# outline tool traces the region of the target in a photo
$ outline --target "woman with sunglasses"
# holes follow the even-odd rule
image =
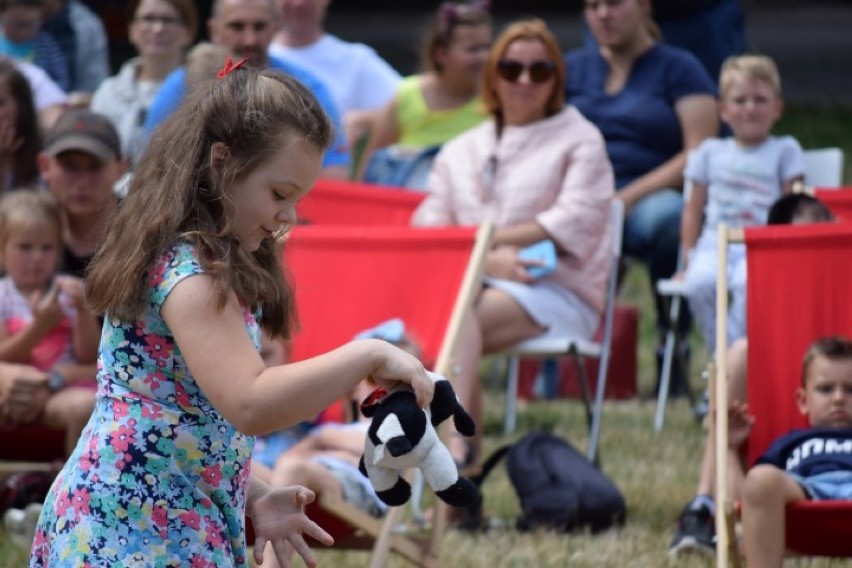
[[[625,204],[624,253],[647,262],[654,289],[658,279],[670,277],[676,270],[679,247],[683,176],[687,153],[706,138],[717,135],[719,127],[715,101],[715,84],[699,61],[686,51],[661,43],[659,30],[651,19],[650,0],[585,0],[585,20],[597,44],[568,53],[565,60],[569,70],[566,86],[568,100],[602,131],[615,174],[618,199]],[[663,329],[666,316],[657,295],[658,326]]]
[[[610,204],[614,191],[613,175],[601,133],[575,109],[564,105],[565,68],[557,41],[541,20],[528,20],[511,24],[495,42],[485,66],[482,96],[491,119],[446,143],[437,157],[428,182],[429,195],[412,218],[415,225],[475,225],[489,220],[496,226],[492,249],[486,258],[484,288],[464,326],[461,344],[455,362],[458,375],[454,380],[461,402],[474,411],[479,405],[475,390],[479,357],[484,353],[496,352],[525,339],[545,334],[591,337],[596,329],[605,300],[610,235],[608,229]],[[554,255],[530,261],[523,250],[542,241],[553,243]],[[460,462],[465,449],[452,442],[451,450]]]

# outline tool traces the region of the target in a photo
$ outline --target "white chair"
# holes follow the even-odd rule
[[[610,276],[607,282],[606,300],[603,318],[603,336],[601,342],[570,337],[556,337],[534,338],[519,343],[502,352],[509,356],[509,374],[507,384],[507,396],[504,429],[506,433],[514,432],[516,424],[518,384],[518,363],[520,357],[546,359],[564,356],[572,356],[576,362],[590,433],[587,454],[589,460],[596,463],[606,379],[611,350],[613,322],[619,264],[622,243],[623,205],[619,200],[613,199],[611,209],[610,222],[612,234],[612,244]],[[585,371],[584,357],[598,358],[599,364],[595,401],[592,409],[588,382]]]
[[[820,149],[804,150],[805,168],[805,184],[811,187],[834,188],[840,187],[843,183],[844,153],[840,148],[832,147]]]
[[[656,432],[661,431],[664,424],[666,405],[676,347],[679,338],[676,326],[686,291],[683,280],[664,279],[657,282],[656,290],[659,295],[671,298],[668,326],[665,339],[665,343],[654,426]],[[808,188],[836,188],[841,186],[843,181],[844,153],[839,147],[804,150],[805,172],[804,185]],[[687,181],[684,186],[684,200],[688,198],[690,185]]]

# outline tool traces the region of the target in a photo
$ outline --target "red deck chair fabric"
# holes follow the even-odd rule
[[[329,351],[350,341],[359,331],[394,317],[403,318],[407,331],[422,348],[425,362],[448,361],[447,353],[453,349],[448,334],[457,301],[467,273],[477,236],[476,227],[416,228],[405,226],[368,226],[304,225],[295,227],[290,234],[284,252],[284,264],[295,285],[300,327],[292,338],[291,351],[292,360],[297,361]],[[312,506],[307,513],[338,540],[354,537],[358,529],[322,507]]]
[[[300,202],[297,209],[300,221],[306,224],[369,225],[408,225],[412,214],[425,197],[425,193],[396,188],[332,179],[319,179],[315,186]]]
[[[838,219],[844,222],[852,222],[852,188],[828,189],[816,188],[815,193],[815,197],[824,203]]]
[[[476,232],[475,228],[453,228],[431,229],[402,227],[300,226],[293,229],[285,251],[284,262],[295,283],[297,308],[301,324],[298,333],[293,337],[291,351],[293,360],[300,360],[328,351],[349,341],[360,331],[394,317],[402,318],[414,339],[421,345],[427,363],[436,359],[470,254]]]
[[[4,428],[0,426],[0,460],[6,460],[24,462],[52,462],[58,460],[64,460],[64,453],[65,435],[63,430],[43,425],[32,424]]]
[[[748,372],[749,408],[757,419],[749,439],[747,460],[750,464],[765,451],[773,439],[792,428],[807,426],[795,405],[794,392],[800,384],[800,373],[803,354],[812,341],[823,336],[837,334],[852,336],[852,226],[845,224],[826,225],[761,227],[745,230],[748,270]],[[787,547],[801,554],[820,556],[852,556],[852,541],[849,537],[852,520],[852,501],[804,502],[790,505],[787,510]]]

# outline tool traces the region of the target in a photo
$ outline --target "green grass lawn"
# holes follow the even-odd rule
[[[668,559],[666,551],[679,510],[694,493],[704,434],[685,400],[670,401],[665,430],[659,434],[653,432],[656,331],[651,310],[650,293],[643,268],[634,266],[629,273],[620,295],[623,302],[641,307],[640,338],[637,348],[639,398],[626,402],[609,402],[605,405],[600,449],[602,466],[622,490],[629,506],[626,527],[597,536],[538,533],[521,534],[509,529],[474,535],[450,530],[444,541],[442,567],[613,567],[711,567],[711,561],[701,558]],[[587,441],[581,404],[572,400],[536,402],[523,405],[519,413],[519,430],[514,438],[502,436],[503,398],[499,381],[486,383],[485,453],[535,428],[551,429],[583,449]],[[840,146],[847,158],[846,181],[852,180],[852,108],[799,107],[787,110],[775,133],[796,135],[804,148]],[[503,468],[498,468],[484,486],[485,516],[510,520],[518,514],[518,506]],[[367,564],[367,552],[324,551],[318,554],[322,567],[359,567]],[[13,547],[0,531],[0,568],[15,568],[26,565],[26,553]],[[698,378],[708,356],[696,335],[692,337],[692,385],[697,393],[706,387]],[[391,566],[408,565],[395,558]],[[830,566],[831,562],[821,561],[812,566]]]

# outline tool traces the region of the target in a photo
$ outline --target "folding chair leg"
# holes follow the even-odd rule
[[[681,297],[677,295],[672,298],[669,313],[668,329],[666,333],[664,350],[663,363],[659,380],[658,389],[658,398],[654,426],[655,432],[660,432],[663,428],[667,403],[667,399],[670,387],[672,371],[678,336],[676,328],[680,315],[680,309]]]
[[[504,424],[504,434],[510,434],[514,433],[516,427],[517,409],[518,387],[519,359],[515,356],[508,357],[508,372]]]
[[[574,361],[580,384],[582,398],[585,409],[587,426],[590,433],[592,428],[593,418],[593,413],[591,403],[590,389],[584,363],[583,357],[572,347],[570,353]]]
[[[740,568],[742,567],[737,540],[735,526],[736,523],[734,509],[730,501],[729,501],[724,505],[725,524],[728,536],[728,556],[734,568]]]

